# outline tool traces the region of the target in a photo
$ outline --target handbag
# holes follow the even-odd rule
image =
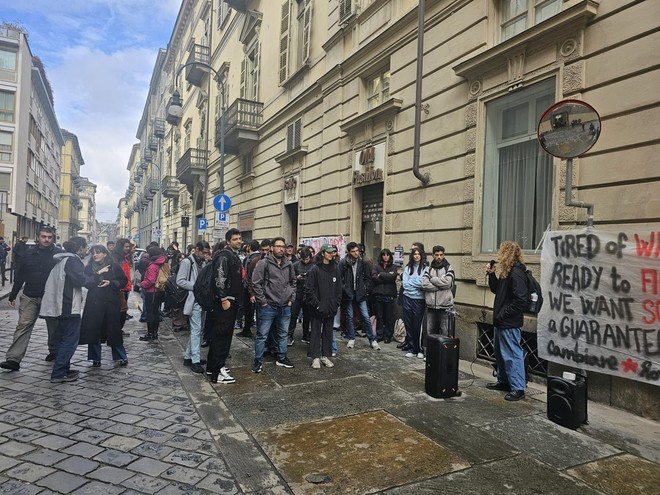
[[[119,304],[120,312],[127,312],[128,310],[128,304],[123,292],[119,292]]]

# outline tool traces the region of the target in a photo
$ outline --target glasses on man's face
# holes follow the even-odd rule
[[[285,248],[285,245],[275,245],[272,247],[276,248],[281,249]]]

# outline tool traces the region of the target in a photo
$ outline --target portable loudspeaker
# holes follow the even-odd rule
[[[444,398],[461,396],[462,392],[458,390],[459,352],[460,340],[456,338],[439,335],[427,335],[426,357],[425,390],[428,395],[435,398]]]
[[[585,377],[579,376],[575,380],[571,380],[559,377],[549,376],[547,383],[547,415],[548,419],[560,425],[574,430],[583,424],[587,424],[587,385]]]

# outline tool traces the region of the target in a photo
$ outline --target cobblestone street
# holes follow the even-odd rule
[[[181,355],[188,333],[171,333],[168,319],[162,324],[160,343],[150,344],[137,340],[142,329],[134,293],[130,306],[134,318],[126,324],[131,336],[125,339],[130,365],[115,368],[105,347],[101,369],[86,361],[86,346],[79,347],[72,366],[80,371],[80,378],[72,383],[50,384],[50,364],[44,361],[47,352],[45,323],[39,320],[20,371],[0,373],[0,494],[132,494],[261,493],[265,494],[424,493],[531,493],[651,495],[660,487],[660,428],[657,423],[590,402],[590,424],[574,433],[545,419],[545,387],[531,384],[527,399],[514,404],[503,401],[500,393],[484,389],[488,368],[461,362],[460,384],[465,393],[459,399],[433,400],[424,393],[424,362],[405,358],[392,344],[374,352],[360,338],[351,353],[340,343],[335,369],[311,370],[302,345],[296,342],[289,354],[297,368],[288,371],[266,361],[263,374],[251,374],[252,341],[234,340],[230,365],[238,383],[231,385],[213,385],[183,366]],[[18,313],[0,301],[0,348],[4,354],[11,341]]]

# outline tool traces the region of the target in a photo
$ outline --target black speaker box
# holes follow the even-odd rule
[[[587,423],[587,383],[585,377],[579,376],[575,380],[571,380],[559,377],[549,376],[547,383],[547,415],[548,419],[560,425],[574,430],[583,424]]]
[[[432,334],[427,336],[425,380],[425,390],[428,395],[435,398],[446,398],[462,395],[458,388],[458,376],[460,341],[458,338]]]

